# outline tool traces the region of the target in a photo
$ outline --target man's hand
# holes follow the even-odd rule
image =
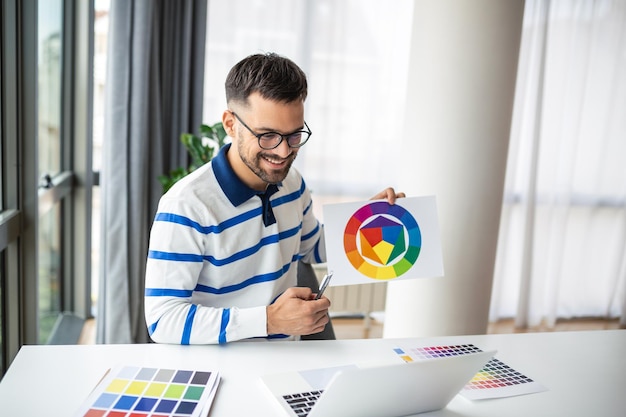
[[[313,300],[313,294],[310,288],[302,287],[293,287],[286,290],[273,304],[268,306],[266,310],[267,318],[267,335],[276,334],[299,335],[307,335],[321,332],[329,321],[328,314],[328,309],[330,306],[329,298],[323,297],[318,300]]]
[[[393,187],[389,187],[372,197],[371,200],[386,199],[387,199],[388,203],[393,205],[394,204],[396,199],[398,198],[402,198],[406,197],[405,193],[403,192],[396,192]]]

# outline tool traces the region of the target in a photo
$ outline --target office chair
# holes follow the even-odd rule
[[[319,290],[319,284],[314,270],[311,264],[305,263],[301,261],[298,261],[297,270],[297,286],[308,287],[316,294]],[[332,323],[329,318],[329,321],[322,332],[310,335],[302,336],[299,338],[302,340],[334,340],[336,339]]]

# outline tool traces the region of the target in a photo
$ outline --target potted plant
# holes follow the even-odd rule
[[[188,168],[182,167],[173,170],[168,174],[159,176],[158,179],[162,186],[164,194],[176,182],[194,170],[210,161],[225,144],[226,138],[226,134],[221,121],[210,126],[205,124],[200,125],[199,135],[188,133],[181,134],[180,139],[183,144],[191,156],[191,163]]]

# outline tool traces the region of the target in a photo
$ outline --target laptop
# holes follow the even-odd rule
[[[364,366],[351,365],[347,366],[272,374],[260,377],[264,384],[288,415],[302,417],[362,417],[366,416],[385,417],[399,417],[437,410],[444,408],[452,399],[495,355],[495,351],[486,351],[406,363]]]

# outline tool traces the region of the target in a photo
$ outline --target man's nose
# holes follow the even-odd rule
[[[275,153],[282,158],[286,158],[293,152],[293,148],[289,147],[288,142],[286,138],[283,138],[283,139],[279,145],[274,149]]]

